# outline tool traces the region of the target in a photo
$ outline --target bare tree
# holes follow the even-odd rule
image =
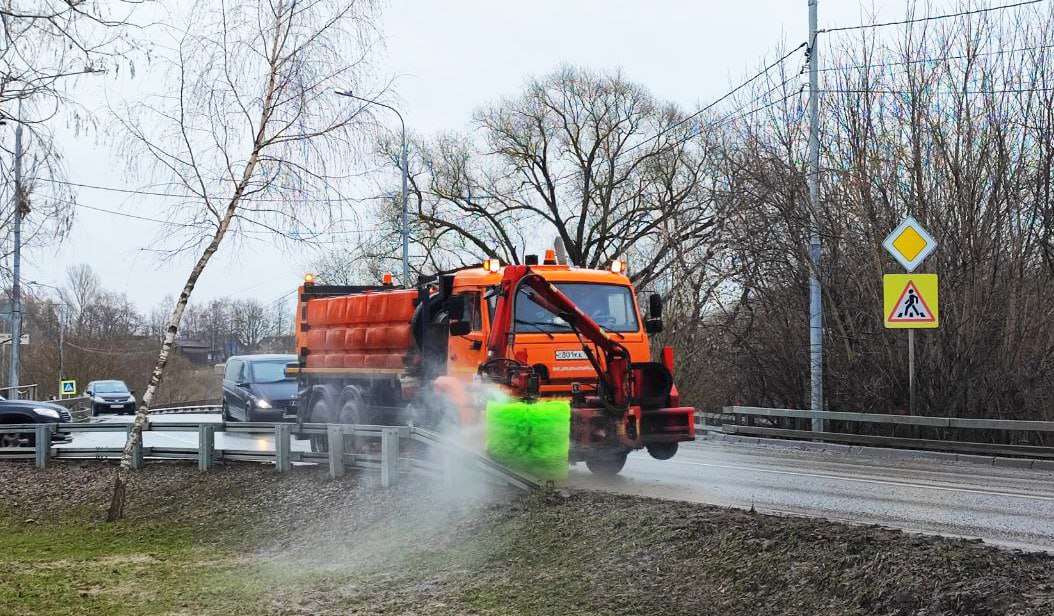
[[[356,86],[365,68],[371,40],[373,4],[365,1],[311,0],[246,0],[218,3],[202,0],[195,3],[187,33],[179,39],[170,65],[173,78],[171,93],[129,108],[120,118],[140,159],[148,159],[168,190],[187,194],[187,201],[173,213],[181,243],[176,250],[201,249],[171,312],[161,349],[126,444],[115,479],[108,520],[122,519],[133,450],[142,440],[142,430],[190,298],[201,273],[229,234],[252,231],[245,226],[279,231],[290,220],[306,214],[302,207],[338,187],[349,175],[347,164],[355,150],[356,110],[348,110],[332,90]]]
[[[566,66],[545,78],[528,81],[523,93],[475,113],[473,137],[449,134],[416,146],[411,181],[415,206],[413,239],[425,269],[442,269],[495,255],[510,263],[521,260],[525,248],[545,248],[554,236],[561,239],[573,264],[597,268],[612,258],[634,256],[632,274],[638,283],[648,284],[670,265],[674,245],[689,252],[711,240],[717,215],[705,179],[709,144],[674,105],[660,103],[641,86],[616,73],[598,73]],[[386,237],[367,247],[375,258],[387,253]],[[382,141],[381,152],[392,161],[395,154],[392,141]],[[382,220],[395,222],[394,209],[386,203],[381,212]]]
[[[55,143],[50,125],[63,111],[70,110],[69,121],[79,127],[91,126],[92,116],[73,94],[84,75],[106,72],[116,75],[124,64],[134,72],[133,52],[141,42],[134,35],[140,31],[131,20],[137,9],[152,0],[119,0],[107,3],[63,0],[1,0],[0,8],[0,121],[19,124],[23,132],[21,162],[24,176],[21,184],[23,211],[22,245],[30,249],[64,237],[73,215],[72,206],[75,191],[63,182],[65,172],[62,162],[62,153]],[[11,203],[15,190],[10,166],[15,154],[13,141],[4,139],[0,146],[0,200]],[[0,227],[6,235],[2,257],[10,256],[13,209],[5,208]]]

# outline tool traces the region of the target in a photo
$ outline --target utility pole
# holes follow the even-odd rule
[[[14,190],[14,204],[13,229],[14,235],[11,310],[11,343],[9,373],[9,398],[15,400],[19,399],[19,388],[20,345],[22,322],[20,275],[21,228],[24,206],[24,192],[22,182],[22,142],[21,107],[20,102],[18,120],[15,131]]]
[[[809,0],[809,90],[809,123],[808,170],[807,175],[811,214],[809,255],[811,260],[810,290],[810,363],[811,409],[815,411],[823,411],[823,328],[822,301],[819,277],[821,257],[821,243],[819,229],[820,200],[819,195],[819,156],[818,51],[817,0]],[[824,432],[824,420],[814,417],[812,421],[812,431]]]
[[[59,359],[58,374],[60,385],[60,389],[58,398],[62,399],[61,382],[65,379],[64,368],[64,339],[66,304],[59,304],[62,308],[58,315],[59,317]]]
[[[412,288],[413,284],[410,280],[409,266],[408,245],[409,230],[408,223],[408,146],[406,137],[405,126],[401,114],[399,114],[400,121],[402,125],[401,173],[401,180],[402,184],[401,191],[402,210],[401,215],[402,254],[403,284],[406,288]]]

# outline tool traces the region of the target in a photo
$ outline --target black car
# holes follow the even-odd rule
[[[33,424],[70,422],[72,418],[69,410],[61,406],[46,402],[23,400],[10,400],[0,397],[0,424]],[[33,446],[35,442],[35,433],[0,433],[0,447],[16,447],[22,445]],[[69,433],[54,431],[51,436],[52,442],[65,442],[70,440]]]
[[[103,380],[90,382],[84,392],[91,398],[91,412],[93,416],[103,412],[122,414],[133,414],[136,409],[136,399],[134,395],[134,390],[130,390],[124,382],[119,380]]]
[[[287,364],[298,361],[295,355],[262,354],[256,355],[235,356],[228,359],[224,370],[222,407],[224,420],[261,421],[282,421],[285,413],[297,391],[297,382],[285,375],[285,368]]]

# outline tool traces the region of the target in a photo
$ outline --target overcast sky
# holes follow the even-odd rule
[[[394,77],[394,99],[411,129],[420,134],[464,128],[477,106],[504,96],[516,94],[528,76],[545,74],[565,63],[600,69],[622,69],[628,78],[644,85],[659,98],[674,101],[689,111],[718,97],[769,58],[781,41],[792,48],[807,38],[808,0],[633,0],[538,0],[516,2],[487,0],[392,0],[383,13],[384,48],[378,60],[381,74]],[[79,208],[69,238],[62,246],[28,254],[24,279],[60,285],[67,265],[88,262],[101,276],[105,288],[126,293],[141,309],[148,310],[166,296],[178,293],[191,266],[190,256],[162,263],[147,250],[161,227],[155,223]],[[304,251],[275,248],[270,241],[256,239],[225,247],[210,264],[194,295],[198,302],[221,296],[252,297],[271,302],[296,286],[312,255]],[[137,188],[140,183],[124,174],[120,158],[96,138],[75,137],[67,131],[60,134],[70,181],[104,186]],[[164,216],[165,200],[80,188],[77,200],[83,204],[150,217]],[[820,0],[820,28],[859,23],[866,18],[856,0]],[[903,17],[904,0],[879,0],[865,6],[883,20]],[[103,105],[103,93],[97,101],[85,101],[88,108]]]

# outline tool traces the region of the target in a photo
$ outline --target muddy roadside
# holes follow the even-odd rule
[[[336,482],[312,467],[281,475],[263,465],[227,464],[205,474],[186,464],[151,464],[134,479],[127,521],[112,526],[101,521],[112,467],[102,463],[60,463],[42,471],[23,464],[0,464],[0,568],[0,600],[16,614],[112,613],[117,614],[748,614],[1054,614],[1054,557],[1016,552],[970,541],[905,534],[898,531],[587,491],[551,491],[526,495],[495,488],[455,494],[419,477],[405,481],[395,490],[383,490],[369,474],[353,474]],[[114,558],[124,563],[115,574]]]

